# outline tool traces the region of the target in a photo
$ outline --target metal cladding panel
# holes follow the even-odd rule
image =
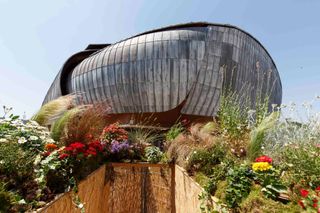
[[[270,105],[274,103],[281,104],[282,92],[280,78],[276,68],[270,56],[260,43],[247,33],[235,27],[210,24],[204,25],[190,24],[149,32],[127,39],[106,47],[86,58],[73,69],[69,71],[67,88],[69,93],[81,94],[77,100],[77,104],[88,104],[103,101],[108,101],[114,113],[164,112],[175,108],[184,102],[181,113],[190,115],[215,116],[219,108],[221,94],[225,88],[229,88],[240,95],[243,102],[249,97],[253,107],[257,99],[263,99],[267,94],[270,99]],[[46,97],[45,102],[55,99],[62,95],[61,87],[61,72],[59,72]]]
[[[76,67],[72,75],[73,85],[77,86],[73,88],[72,92],[77,93],[82,93],[84,103],[92,103],[101,100],[100,96],[104,93],[109,102],[113,113],[161,112],[170,110],[176,107],[184,101],[192,88],[196,79],[205,54],[205,40],[206,28],[198,28],[190,30],[186,29],[182,30],[174,30],[167,32],[160,32],[143,35],[120,42],[110,46],[95,54],[86,59]],[[103,76],[105,85],[103,85],[101,94],[95,91],[99,91],[95,88],[102,83],[96,76]],[[76,83],[80,77],[85,80]],[[191,37],[194,40],[186,40]]]

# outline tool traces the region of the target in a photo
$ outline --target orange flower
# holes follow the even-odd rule
[[[57,145],[50,143],[48,144],[46,144],[45,147],[46,150],[54,150],[58,148]]]

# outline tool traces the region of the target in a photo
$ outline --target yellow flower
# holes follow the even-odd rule
[[[267,162],[256,162],[252,164],[252,169],[255,171],[266,171],[272,168],[272,166]]]

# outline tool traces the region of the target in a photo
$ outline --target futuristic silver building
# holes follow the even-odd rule
[[[250,98],[253,106],[258,95],[269,96],[270,104],[280,104],[282,97],[282,88],[280,78],[274,62],[264,47],[251,35],[235,26],[206,23],[201,22],[176,25],[150,31],[123,40],[113,44],[97,45],[89,45],[86,50],[75,54],[67,60],[53,82],[47,94],[43,103],[71,93],[81,94],[78,100],[78,104],[85,104],[106,101],[111,105],[112,114],[121,114],[165,112],[176,109],[183,115],[212,117],[216,115],[219,108],[220,97],[223,89],[229,87],[233,91]]]

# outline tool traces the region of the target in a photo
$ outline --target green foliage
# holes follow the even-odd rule
[[[31,151],[23,151],[20,145],[16,143],[0,143],[0,173],[8,175],[15,175],[19,177],[22,177],[33,172],[33,164],[36,153],[35,153]]]
[[[265,133],[270,129],[275,127],[275,123],[276,123],[279,117],[279,112],[273,112],[268,116],[264,118],[261,122],[256,128],[252,130],[251,134],[250,141],[247,154],[249,159],[252,161],[253,160],[257,157],[262,154],[262,152],[261,148],[264,141]]]
[[[59,98],[49,102],[41,107],[40,109],[31,119],[43,126],[48,124],[48,122],[61,114],[70,108],[71,105],[73,100],[73,96],[63,96]]]
[[[280,194],[287,194],[287,187],[281,182],[280,175],[280,171],[275,169],[276,168],[271,168],[270,170],[262,172],[254,172],[254,180],[259,183],[262,187],[261,191],[262,191],[265,196],[274,200],[278,200]]]
[[[200,149],[193,151],[193,152],[188,161],[187,168],[187,170],[191,172],[194,171],[199,171],[208,176],[211,176],[214,172],[219,171],[215,166],[220,165],[229,165],[232,161],[231,157],[230,156],[226,151],[226,147],[221,143],[217,143],[212,148],[208,149]]]
[[[210,178],[201,172],[197,172],[195,176],[195,181],[201,185],[199,186],[205,187],[206,185],[210,180]]]
[[[263,145],[264,149],[263,152],[274,159],[274,163],[278,164],[284,172],[283,181],[288,185],[303,184],[305,187],[310,186],[314,188],[320,185],[320,180],[319,176],[320,172],[320,151],[319,144],[320,138],[319,117],[318,113],[313,114],[308,107],[308,113],[309,115],[305,121],[300,123],[299,122],[295,122],[289,119],[282,120],[276,123],[274,128],[266,133]],[[296,114],[292,108],[294,105],[289,107],[290,112]]]
[[[238,95],[233,93],[227,92],[226,92],[222,95],[220,105],[220,109],[218,113],[218,117],[220,122],[220,126],[224,132],[226,132],[230,137],[235,138],[240,138],[244,132],[244,131],[247,126],[247,120],[246,113],[245,113],[249,108],[244,105],[242,106],[240,105],[240,101]]]
[[[178,124],[173,125],[166,134],[166,141],[171,141],[173,140],[180,134],[184,131],[184,128],[181,123],[176,123]]]
[[[159,148],[155,146],[148,146],[150,147],[146,147],[145,151],[145,155],[147,162],[153,163],[157,163],[160,162],[163,156],[163,154]]]
[[[207,133],[209,134],[219,130],[219,126],[217,122],[209,122],[205,124],[201,129],[202,132]]]
[[[136,129],[133,131],[128,132],[128,138],[132,143],[137,144],[141,144],[146,146],[149,145],[153,144],[160,139],[161,139],[161,135],[158,134],[153,132],[153,131],[142,129]]]
[[[252,173],[248,168],[247,166],[243,165],[239,166],[241,167],[236,167],[228,171],[227,182],[228,180],[228,186],[226,190],[226,194],[225,198],[226,200],[226,204],[231,208],[237,207],[241,202],[244,199],[249,195],[251,186],[252,186]]]
[[[81,109],[79,108],[73,108],[73,109],[66,111],[59,119],[55,121],[51,129],[51,137],[56,141],[60,141],[60,139],[65,133],[65,127],[68,121],[74,116],[78,113],[79,113]]]
[[[8,211],[16,201],[13,193],[6,190],[5,184],[2,182],[0,182],[0,213],[4,212],[2,213],[8,212]]]
[[[320,180],[319,176],[320,172],[320,148],[315,146],[310,146],[307,144],[299,144],[301,145],[290,146],[284,147],[281,153],[282,158],[285,163],[281,165],[286,171],[286,177],[285,181],[289,184],[294,183],[303,183],[307,186],[308,185],[313,188],[314,188],[320,185]]]
[[[273,213],[277,212],[288,213],[297,213],[301,212],[299,206],[293,203],[288,204],[284,204],[280,202],[269,199],[266,199],[261,192],[262,188],[258,185],[254,185],[251,190],[250,193],[247,198],[242,201],[239,206],[241,206],[240,207],[239,211],[244,212],[258,212]]]
[[[221,200],[225,200],[225,198],[226,190],[228,186],[228,182],[225,180],[220,180],[222,181],[218,181],[217,184],[217,190],[215,192],[214,196],[220,199]]]

